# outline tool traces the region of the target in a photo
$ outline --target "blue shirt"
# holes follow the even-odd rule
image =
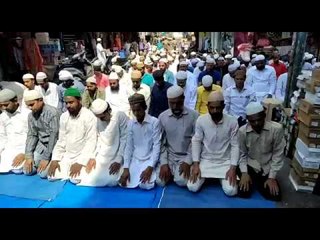
[[[166,70],[164,74],[164,79],[165,81],[170,83],[173,84],[175,83],[175,79],[174,75],[170,70]]]
[[[152,116],[157,118],[160,114],[169,108],[167,96],[167,89],[172,86],[172,84],[168,82],[164,82],[164,86],[160,88],[159,87],[157,84],[154,85],[151,93],[151,101],[149,110],[149,114]]]
[[[198,78],[198,82],[202,82],[202,80],[203,76],[208,75],[212,76],[213,80],[213,84],[217,84],[216,82],[221,80],[221,74],[217,71],[213,70],[209,71],[205,70],[206,71],[202,71],[199,75]]]

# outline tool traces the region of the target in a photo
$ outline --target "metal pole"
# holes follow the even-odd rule
[[[303,58],[306,46],[306,42],[308,33],[306,32],[297,32],[294,44],[292,56],[292,60],[290,63],[288,74],[288,79],[287,83],[285,99],[284,103],[286,108],[290,107],[290,100],[293,93],[297,88],[296,83],[297,85],[297,78],[301,71],[302,67]]]

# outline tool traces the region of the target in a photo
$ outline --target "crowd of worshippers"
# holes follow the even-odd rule
[[[281,76],[283,69],[272,66],[282,63],[276,60],[279,54],[275,51],[273,62],[267,65],[264,55],[253,56],[253,60],[242,62],[232,56],[218,57],[204,54],[200,57],[192,52],[189,60],[185,55],[177,55],[160,51],[159,56],[133,56],[130,68],[128,72],[117,65],[112,66],[113,71],[108,76],[101,72],[101,61],[94,62],[94,75],[88,78],[85,87],[66,70],[60,71],[59,78],[62,82],[59,86],[49,81],[46,73],[26,74],[23,77],[25,88],[22,98],[14,91],[6,88],[0,91],[0,105],[2,112],[0,116],[0,172],[30,175],[37,175],[50,181],[67,180],[80,186],[109,187],[120,185],[125,188],[153,189],[156,184],[163,186],[172,181],[176,184],[193,192],[199,191],[207,178],[219,179],[222,189],[227,196],[236,196],[249,198],[253,189],[257,189],[266,199],[281,201],[281,191],[276,176],[283,165],[285,144],[282,127],[279,123],[268,121],[261,100],[267,97],[275,97],[277,76]]]

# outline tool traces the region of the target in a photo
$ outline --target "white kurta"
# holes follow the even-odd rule
[[[92,172],[82,179],[79,185],[88,186],[105,186],[110,184],[112,178],[116,178],[114,182],[118,182],[121,171],[114,175],[109,175],[109,168],[111,164],[115,162],[123,164],[123,156],[126,142],[128,117],[122,112],[113,112],[109,124],[108,122],[97,119],[98,139],[96,149],[93,157],[91,158],[96,159],[96,168],[92,170]]]
[[[288,73],[283,73],[285,74],[281,74],[278,79],[277,82],[275,93],[275,98],[283,102],[285,97],[287,85]]]
[[[128,92],[127,88],[123,85],[120,85],[120,88],[118,92],[115,92],[111,91],[111,89],[109,85],[105,90],[106,101],[110,104],[111,109],[114,111],[121,111],[125,113],[129,118],[130,114],[130,107],[128,99]]]
[[[77,117],[72,117],[68,111],[63,113],[60,118],[59,138],[53,150],[52,159],[60,162],[61,172],[60,174],[57,169],[55,174],[55,178],[59,179],[69,179],[70,166],[75,163],[78,163],[84,166],[86,166],[89,160],[94,154],[96,148],[97,138],[97,119],[91,111],[83,107],[82,107]],[[80,175],[80,179],[84,176]],[[82,170],[86,168],[83,167]]]
[[[261,71],[256,69],[256,66],[252,67],[248,72],[247,75],[246,84],[252,87],[253,89],[256,93],[257,101],[260,102],[269,94],[274,95],[276,86],[276,73],[273,67],[266,65],[264,70]]]
[[[97,43],[96,48],[97,52],[97,56],[98,60],[100,60],[104,67],[106,64],[106,60],[107,62],[105,52],[102,50],[104,50],[102,45],[101,43]]]
[[[235,81],[234,78],[231,77],[229,73],[225,75],[224,74],[222,81],[222,85],[223,91],[224,91],[230,87],[235,85]]]
[[[155,182],[156,178],[156,171],[155,167],[159,160],[160,153],[161,137],[161,131],[160,124],[158,119],[147,114],[146,114],[145,118],[142,124],[141,124],[135,119],[129,121],[128,126],[128,133],[127,140],[124,157],[124,168],[129,168],[130,180],[127,185],[128,188],[133,188],[137,187],[140,183],[140,176],[143,171],[148,167],[153,167],[153,172],[149,183]]]
[[[198,118],[196,123],[195,134],[192,139],[192,152],[193,162],[200,162],[201,178],[224,178],[231,165],[237,166],[239,159],[238,127],[238,123],[236,118],[227,114],[223,114],[222,120],[217,124],[214,123],[209,113],[205,114]]]
[[[0,115],[0,172],[8,172],[13,169],[12,165],[14,158],[19,154],[25,154],[25,149],[28,130],[28,115],[24,112],[19,109],[13,114],[3,111]]]
[[[50,82],[49,81],[49,86],[46,92],[42,87],[40,87],[41,93],[44,97],[44,100],[45,104],[49,105],[53,107],[58,108],[59,103],[59,99],[58,86],[57,84]]]

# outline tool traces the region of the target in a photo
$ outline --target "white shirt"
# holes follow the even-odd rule
[[[102,45],[101,43],[97,43],[96,47],[97,51],[97,57],[101,62],[104,66],[105,66],[107,59],[106,61],[106,56]]]
[[[52,155],[52,160],[62,161],[63,159],[74,163],[76,162],[82,165],[86,166],[89,160],[94,154],[96,148],[97,138],[97,119],[93,113],[89,110],[83,107],[82,107],[77,117],[72,117],[67,110],[61,115],[60,119],[59,138],[54,148]]]
[[[222,120],[217,124],[214,123],[209,113],[205,114],[198,118],[196,123],[195,134],[192,139],[192,154],[193,162],[200,162],[201,177],[206,178],[224,178],[231,165],[238,166],[239,156],[238,129],[238,124],[237,119],[232,116],[224,114]]]
[[[184,89],[184,94],[185,98],[184,102],[184,106],[190,109],[195,110],[196,103],[197,99],[197,88],[193,86],[190,86],[187,84]]]
[[[120,85],[119,91],[117,92],[115,92],[111,91],[111,89],[109,85],[105,90],[106,101],[108,102],[110,106],[113,111],[121,111],[125,113],[129,118],[130,114],[130,107],[128,99],[128,92],[127,88],[123,85]]]
[[[112,112],[110,122],[102,121],[99,119],[97,119],[98,138],[97,147],[95,153],[95,157],[99,156],[101,157],[96,159],[102,159],[105,161],[102,163],[107,163],[111,161],[115,161],[121,164],[123,163],[123,156],[126,142],[127,132],[127,127],[128,117],[122,112]]]
[[[283,102],[285,97],[287,84],[288,74],[289,73],[283,73],[285,74],[281,74],[278,79],[277,82],[275,94],[276,99],[277,99]]]
[[[196,67],[193,72],[193,75],[195,79],[198,79],[199,74],[202,72],[199,68],[200,67]]]
[[[11,114],[4,110],[0,115],[0,154],[4,149],[8,149],[20,151],[20,153],[24,153],[28,130],[28,116],[25,112],[21,112],[21,109],[18,108],[15,113]]]
[[[225,75],[224,75],[222,80],[222,84],[223,90],[224,91],[228,88],[235,85],[235,83],[234,78],[231,77],[229,73]]]
[[[256,98],[255,93],[251,87],[245,85],[241,92],[237,89],[235,85],[226,89],[224,92],[225,105],[224,112],[233,116],[237,118],[241,116],[242,118],[246,119],[246,106],[251,102],[256,101]]]
[[[149,86],[143,83],[141,83],[140,88],[138,90],[132,87],[130,88],[128,88],[128,97],[129,97],[135,94],[136,93],[142,94],[145,97],[146,103],[149,109],[150,103],[150,97],[151,93],[150,88]]]
[[[247,75],[246,83],[249,87],[250,85],[256,93],[257,99],[259,102],[268,94],[274,95],[276,86],[276,73],[273,67],[266,65],[264,69],[261,71],[256,69],[256,66],[252,67],[248,72]]]
[[[302,70],[312,70],[312,64],[308,62],[304,62],[304,64],[302,68]]]
[[[44,101],[46,105],[47,104],[56,108],[58,108],[59,102],[58,85],[54,83],[50,82],[49,81],[49,86],[46,92],[42,87],[40,87],[41,91],[41,93],[44,97]]]

